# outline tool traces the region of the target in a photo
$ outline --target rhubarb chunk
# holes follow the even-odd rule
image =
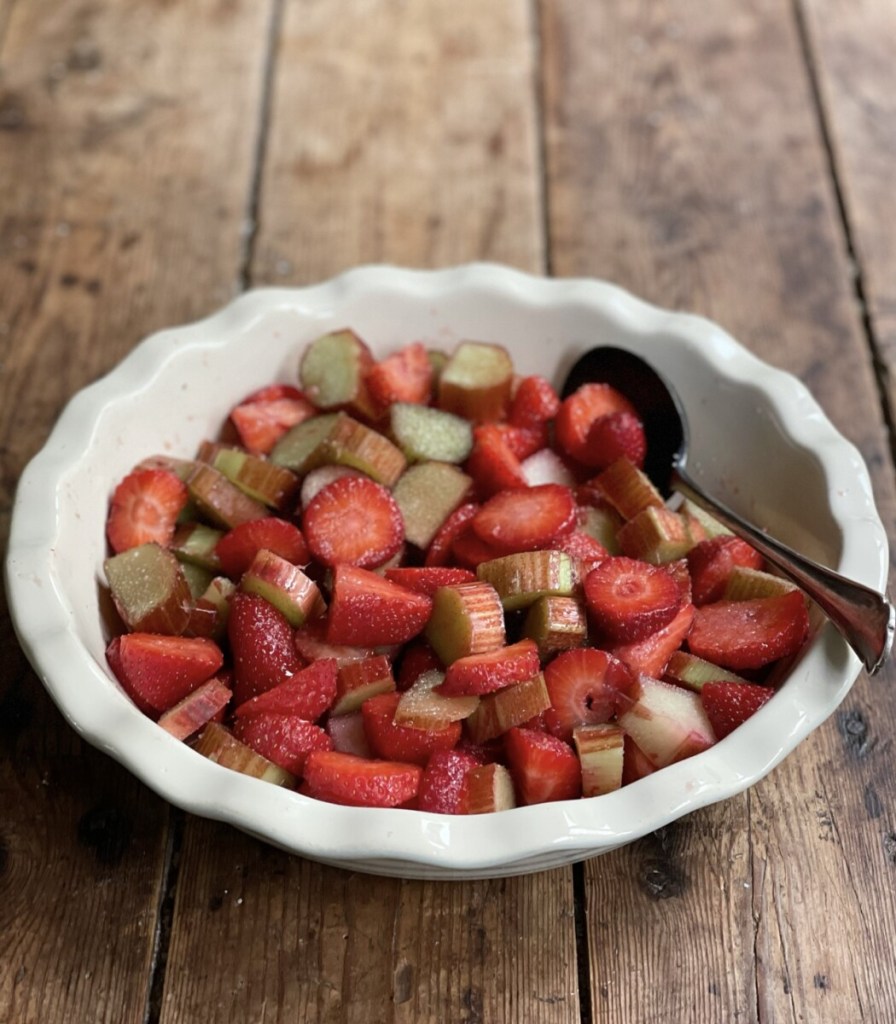
[[[268,760],[244,743],[239,740],[223,725],[211,722],[203,729],[195,743],[193,749],[215,763],[230,769],[260,780],[285,787],[291,787],[295,781],[293,776],[282,768]]]
[[[183,568],[171,551],[153,542],[128,549],[105,560],[104,570],[114,604],[127,628],[132,631],[176,635],[184,632],[188,624],[193,598]]]
[[[367,390],[366,377],[375,364],[369,347],[353,331],[346,329],[320,336],[306,348],[300,364],[299,375],[302,389],[310,401],[321,409],[347,408],[368,418],[375,417],[377,409]]]
[[[510,611],[527,607],[545,596],[572,596],[577,581],[572,558],[565,552],[554,550],[539,550],[512,554],[480,563],[476,570],[479,579],[490,584],[498,593],[505,610]]]
[[[468,341],[458,345],[441,372],[438,384],[438,407],[474,422],[482,422],[505,419],[510,406],[513,382],[513,365],[507,350],[499,345]]]
[[[504,616],[500,596],[489,583],[477,582],[439,588],[433,597],[431,614],[426,627],[426,637],[443,664],[447,665],[461,657],[493,650],[504,646],[505,638]]]
[[[422,462],[407,468],[395,485],[392,495],[401,512],[406,540],[419,548],[426,549],[450,515],[460,506],[469,492],[472,480],[458,468],[445,462]]]

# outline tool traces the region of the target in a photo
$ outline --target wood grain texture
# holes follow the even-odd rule
[[[40,447],[61,407],[75,390],[105,371],[152,328],[209,311],[231,292],[239,276],[244,246],[243,225],[254,154],[253,138],[244,131],[256,113],[266,51],[266,10],[261,4],[208,1],[191,4],[6,3],[0,12],[0,198],[0,534],[5,547],[14,486],[27,459]],[[143,1022],[150,996],[159,907],[168,864],[169,809],[101,752],[83,745],[51,704],[15,643],[4,604],[0,619],[0,1020],[18,1024],[76,1021]]]
[[[251,278],[254,282],[318,280],[356,263],[380,261],[427,266],[490,257],[538,271],[541,243],[537,190],[531,26],[525,2],[377,4],[355,0],[335,23],[329,5],[314,2],[286,5],[277,60]],[[427,883],[371,878],[284,857],[234,832],[191,819],[187,824],[171,941],[161,1024],[244,1020],[328,1022],[579,1021],[579,1010],[571,871],[503,882]],[[502,55],[493,54],[494,40],[501,39]],[[351,47],[343,33],[351,24]]]
[[[755,0],[751,3],[586,5],[571,2],[542,5],[551,257],[555,273],[604,275],[659,303],[709,314],[765,359],[800,376],[870,464],[882,520],[892,528],[894,512],[892,468],[871,359],[852,285],[846,242],[794,13],[787,2]],[[885,741],[870,746],[860,759],[849,754],[849,729],[892,731],[896,710],[891,669],[872,684],[862,676],[841,711],[750,794],[693,815],[664,833],[587,866],[587,887],[595,1021],[690,1019],[827,1021],[892,1019],[896,1002],[888,941],[893,932],[893,809],[892,753]],[[657,864],[661,884],[651,885],[644,861]]]
[[[892,407],[896,402],[893,369],[896,358],[896,240],[892,227],[896,220],[896,194],[891,184],[896,162],[896,69],[892,57],[896,44],[896,14],[889,0],[864,0],[858,4],[840,0],[799,0],[798,6],[806,31],[810,62],[824,110],[832,154],[836,162],[841,195],[850,228],[859,286],[887,373],[888,395]]]

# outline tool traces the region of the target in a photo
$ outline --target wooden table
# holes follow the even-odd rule
[[[150,330],[205,315],[246,286],[315,282],[354,264],[381,261],[428,268],[486,258],[535,272],[606,277],[657,303],[711,315],[763,358],[800,376],[869,463],[884,524],[895,522],[892,367],[896,356],[896,11],[891,0],[224,0],[0,0],[0,424],[3,538],[18,475],[73,392],[109,369]],[[445,884],[373,879],[289,857],[237,832],[172,809],[68,728],[25,663],[3,610],[0,666],[0,1021],[12,1024],[270,1022],[882,1022],[896,1021],[896,670],[860,680],[837,713],[759,786],[612,854],[574,868],[503,881]]]

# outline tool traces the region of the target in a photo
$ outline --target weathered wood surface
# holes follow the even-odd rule
[[[893,362],[893,66],[896,13],[885,0],[736,0],[585,4],[582,0],[417,1],[197,0],[187,4],[0,1],[0,530],[5,541],[14,482],[71,392],[103,372],[152,328],[207,313],[242,285],[315,281],[357,263],[382,261],[427,267],[488,258],[535,271],[606,276],[655,301],[712,315],[762,357],[799,375],[869,462],[884,523],[896,521],[892,458],[871,351]],[[82,745],[54,709],[18,651],[3,611],[0,668],[0,1021],[532,1021],[891,1021],[896,1019],[896,780],[894,672],[859,681],[841,710],[757,788],[586,866],[503,882],[440,884],[367,878],[288,857],[226,827],[173,812],[102,755]]]

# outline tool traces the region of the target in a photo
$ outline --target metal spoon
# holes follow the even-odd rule
[[[758,529],[701,487],[686,469],[689,437],[688,420],[679,397],[666,379],[638,354],[620,348],[603,346],[588,350],[572,367],[562,392],[564,398],[586,382],[606,382],[625,394],[640,413],[648,440],[648,457],[643,469],[665,495],[676,490],[712,515],[730,530],[750,543],[780,572],[797,584],[822,610],[860,658],[869,674],[873,674],[883,665],[892,647],[896,615],[888,597],[814,562]]]

